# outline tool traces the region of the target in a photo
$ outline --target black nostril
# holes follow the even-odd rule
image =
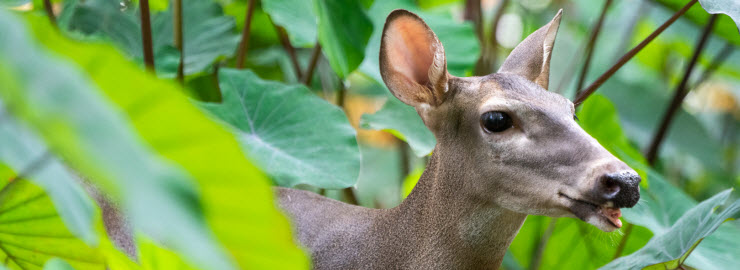
[[[606,174],[601,177],[601,195],[605,200],[610,201],[614,204],[614,207],[631,207],[635,205],[639,199],[639,184],[641,180],[640,176],[636,172],[629,170],[631,171],[624,171]]]

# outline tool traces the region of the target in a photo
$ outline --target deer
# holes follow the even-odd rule
[[[387,209],[372,209],[340,202],[308,191],[286,188],[275,188],[277,204],[291,219],[297,241],[309,252],[313,269],[498,269],[506,251],[528,215],[578,218],[608,233],[622,227],[620,208],[630,208],[638,202],[640,177],[634,170],[614,156],[578,125],[573,102],[548,90],[551,55],[562,13],[562,8],[548,24],[535,31],[514,48],[496,73],[475,77],[458,77],[448,74],[444,49],[436,35],[420,17],[410,11],[399,9],[388,14],[382,33],[379,60],[381,76],[393,96],[414,108],[437,141],[426,168],[410,195],[398,207]]]

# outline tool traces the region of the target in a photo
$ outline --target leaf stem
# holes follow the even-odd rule
[[[174,10],[173,20],[174,30],[174,46],[178,49],[180,53],[180,57],[178,66],[177,71],[177,81],[182,84],[184,81],[184,48],[183,37],[182,4],[182,0],[174,0],[173,10]]]
[[[44,0],[43,2],[44,10],[53,26],[56,28],[58,27],[57,25],[56,18],[54,14],[52,5],[50,0]]]
[[[550,238],[553,233],[556,226],[557,218],[551,218],[550,222],[549,222],[545,232],[543,234],[536,246],[529,269],[532,270],[536,270],[540,268],[541,261],[544,254],[544,251]]]
[[[686,86],[693,70],[713,28],[717,15],[712,14],[695,48],[694,52],[686,69],[682,79],[675,90],[673,98],[661,121],[660,125],[650,144],[650,145],[646,154],[646,159],[650,165],[654,165],[662,142],[666,135],[669,127],[676,113],[689,91]]]
[[[586,56],[585,61],[579,75],[575,92],[577,97],[579,95],[583,86],[584,80],[587,74],[590,64],[593,53],[593,48],[597,39],[603,24],[607,11],[611,4],[613,0],[606,0],[600,14],[598,19],[595,23],[592,29],[590,37],[585,48],[586,52]]]
[[[699,0],[692,0],[670,18],[646,38],[635,47],[622,56],[616,63],[588,87],[581,91],[581,94],[577,96],[574,102],[577,106],[579,105],[602,85],[607,80],[627,62],[660,34],[669,26],[673,23]]]
[[[627,241],[631,234],[634,225],[630,223],[627,223],[624,227],[624,234],[620,241],[620,242],[616,250],[612,260],[613,260],[620,257],[626,245]]]
[[[244,26],[242,32],[242,36],[241,41],[238,47],[237,54],[237,58],[236,69],[243,69],[246,56],[248,48],[249,38],[250,40],[251,25],[252,17],[254,8],[255,0],[248,0],[248,3],[246,11],[245,18]]]
[[[321,46],[319,42],[317,41],[312,52],[312,53],[308,68],[302,80],[305,85],[310,87],[310,86],[314,72],[318,62],[318,60],[321,55]]]
[[[155,73],[154,58],[153,51],[152,38],[150,17],[149,4],[149,0],[140,0],[140,12],[143,52],[144,62],[146,67],[152,72]]]
[[[481,43],[482,44],[484,40],[483,33],[482,22],[481,0],[465,0],[464,20],[472,21],[476,35]]]
[[[295,49],[290,42],[289,38],[284,28],[283,28],[273,23],[275,28],[278,35],[280,41],[283,47],[288,54],[295,71],[296,77],[299,81],[303,77],[299,63],[296,54]]]
[[[510,0],[501,0],[499,7],[494,16],[492,20],[492,25],[490,41],[490,48],[489,61],[493,66],[497,65],[497,49],[499,45],[496,38],[497,33],[498,25],[503,14]],[[496,70],[495,66],[492,70]]]

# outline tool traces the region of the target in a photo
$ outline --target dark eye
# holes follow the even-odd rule
[[[491,132],[501,132],[513,126],[513,122],[510,116],[504,112],[496,111],[490,111],[485,113],[481,117],[481,125],[486,131]]]

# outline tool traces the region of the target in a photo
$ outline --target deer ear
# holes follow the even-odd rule
[[[444,48],[434,33],[419,16],[406,10],[396,9],[388,15],[383,31],[379,55],[380,73],[385,83],[395,97],[411,106],[417,107],[423,104],[437,106],[443,102],[448,88],[448,75]]]
[[[514,49],[504,62],[498,72],[503,73],[510,73],[522,76],[536,83],[545,89],[548,89],[551,53],[553,48],[562,13],[562,8],[549,23],[531,34]]]

